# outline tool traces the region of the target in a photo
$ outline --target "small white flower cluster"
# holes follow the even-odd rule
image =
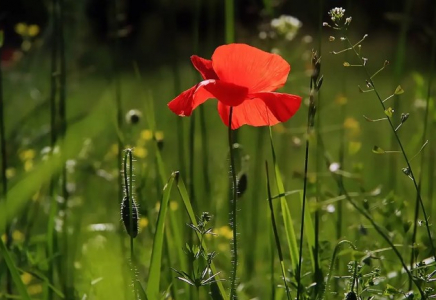
[[[296,18],[292,16],[286,15],[282,15],[278,18],[272,19],[270,24],[272,29],[280,36],[284,36],[286,40],[293,40],[297,33],[300,27],[302,27],[302,22]]]
[[[346,10],[341,7],[336,7],[332,9],[327,13],[330,15],[332,21],[336,23],[338,22],[344,17],[345,11]]]

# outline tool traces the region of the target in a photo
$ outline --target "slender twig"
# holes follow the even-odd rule
[[[129,211],[129,228],[130,228],[129,232],[131,233],[134,231],[133,218],[134,214],[133,207],[133,166],[132,149],[125,149],[124,162],[123,175],[124,179],[124,189],[125,197],[127,197],[129,205],[128,209]],[[129,234],[130,238],[130,251],[132,263],[134,262],[133,237],[134,239],[133,234]]]
[[[398,134],[395,130],[395,127],[393,123],[391,118],[388,116],[387,118],[390,126],[394,134],[395,139],[400,148],[402,154],[406,163],[409,172],[409,176],[412,180],[417,194],[417,201],[419,201],[424,216],[424,220],[427,232],[428,237],[431,245],[432,256],[436,257],[435,249],[430,230],[428,217],[424,206],[419,188],[413,171],[403,145],[400,139]],[[384,111],[386,111],[386,107],[383,100],[378,92],[372,79],[369,79],[369,83],[374,89],[374,91]],[[361,60],[362,58],[360,54],[353,47],[353,50],[358,58]],[[365,65],[364,69],[366,74],[368,78],[370,77],[368,70]],[[347,42],[351,45],[349,38],[345,35]],[[414,226],[418,226],[415,223]]]
[[[402,14],[403,13],[404,18],[403,21],[399,23],[399,28],[398,43],[396,49],[396,54],[394,68],[394,79],[396,83],[400,80],[403,72],[405,63],[407,46],[407,34],[409,27],[411,23],[412,17],[411,13],[413,5],[413,0],[407,0],[403,1],[404,5]],[[396,185],[398,172],[397,163],[397,159],[391,157],[389,161],[389,188],[393,190]],[[400,111],[400,107],[401,101],[399,101],[399,96],[397,95],[394,100],[393,107],[394,111]],[[396,138],[392,136],[390,140],[390,144],[391,148],[395,146]]]
[[[300,298],[301,288],[301,273],[302,263],[303,247],[304,233],[306,201],[308,174],[309,150],[309,138],[312,133],[314,126],[316,112],[315,95],[319,90],[320,86],[321,78],[319,82],[318,80],[320,73],[320,60],[315,52],[312,53],[312,60],[313,72],[310,78],[310,85],[309,106],[307,118],[306,137],[305,155],[304,170],[303,193],[302,200],[301,223],[300,232],[299,255],[299,259],[296,280],[297,278],[297,300],[301,299]],[[315,271],[318,273],[318,270]]]
[[[323,276],[319,258],[320,250],[320,245],[319,241],[320,233],[320,215],[321,213],[319,209],[316,209],[314,213],[314,225],[315,243],[313,251],[313,257],[315,265],[315,270],[314,279],[317,284],[315,288],[316,292],[316,295],[318,295],[323,284]],[[320,0],[319,2],[318,31],[318,55],[321,56],[322,54],[322,36],[323,28],[324,6],[324,0]],[[321,108],[321,95],[318,91],[317,100],[317,107],[318,113],[316,116],[316,131],[321,131]],[[315,160],[315,170],[316,174],[321,174],[321,167],[320,148],[316,141]],[[315,193],[315,200],[318,205],[321,197],[321,184],[319,176],[316,176]]]
[[[58,41],[59,35],[58,33],[59,29],[58,0],[52,0],[52,35],[51,58],[50,89],[50,118],[51,134],[50,138],[51,154],[53,154],[57,139],[57,119],[56,100],[58,93],[58,50],[59,45]],[[55,252],[54,247],[56,237],[55,226],[55,217],[58,207],[55,192],[56,178],[52,175],[49,186],[50,209],[47,227],[48,236],[47,239],[47,255],[51,260],[53,257]],[[48,274],[47,278],[49,283],[53,283],[54,275],[54,268],[53,263],[50,263],[48,269]],[[48,290],[46,299],[52,299],[53,295],[53,290],[49,287]]]
[[[336,259],[337,254],[339,249],[343,244],[347,244],[355,251],[357,250],[356,246],[351,242],[347,240],[342,240],[335,246],[334,250],[330,264],[328,271],[327,278],[325,284],[325,288],[322,295],[321,299],[325,299],[325,295],[329,290],[329,283],[331,279]],[[358,261],[354,260],[354,274],[351,287],[351,291],[354,291],[355,280],[357,271],[357,262]]]
[[[229,117],[228,132],[228,137],[230,160],[230,170],[232,182],[232,196],[230,202],[231,211],[230,212],[230,225],[233,231],[232,244],[232,272],[231,277],[230,296],[230,300],[237,299],[236,290],[236,281],[238,260],[237,245],[237,183],[235,167],[234,151],[233,146],[232,129],[232,125],[233,107],[230,107]]]
[[[66,154],[65,137],[67,128],[66,113],[66,64],[64,26],[65,22],[64,5],[64,0],[58,0],[59,12],[59,28],[58,32],[59,36],[58,38],[59,46],[59,116],[60,134],[62,141],[62,145],[61,154],[62,158],[61,183],[61,190],[63,201],[61,206],[61,210],[64,211],[63,218],[63,229],[62,233],[63,239],[62,243],[63,247],[62,252],[64,256],[64,274],[65,278],[63,283],[64,293],[66,295],[70,294],[69,291],[72,287],[69,286],[70,282],[70,276],[74,272],[69,272],[72,259],[69,254],[68,233],[68,213],[66,212],[68,205],[67,177],[66,162]]]
[[[300,237],[299,248],[299,257],[297,273],[297,286],[298,284],[297,293],[297,300],[300,298],[301,280],[302,257],[303,251],[304,230],[305,218],[305,213],[306,201],[308,174],[309,150],[309,137],[312,128],[311,119],[314,116],[311,116],[312,111],[309,108],[308,116],[307,125],[305,153],[304,170],[303,193],[302,205],[301,218]],[[313,102],[313,89],[310,96],[312,104]],[[312,78],[311,80],[311,90],[312,88]]]
[[[413,281],[422,296],[424,296],[424,292],[421,288],[420,283],[417,279],[414,278],[411,272],[407,266],[401,254],[397,248],[394,244],[389,238],[388,234],[385,233],[380,225],[377,224],[368,212],[357,205],[357,204],[347,191],[343,183],[339,178],[339,175],[332,172],[330,173],[338,186],[338,188],[342,190],[348,202],[362,215],[368,220],[377,232],[386,242],[394,252],[401,264],[403,268],[408,275]],[[318,133],[318,141],[320,146],[324,151],[326,153],[324,144],[321,136]],[[328,167],[331,163],[327,155],[324,155],[325,161]]]

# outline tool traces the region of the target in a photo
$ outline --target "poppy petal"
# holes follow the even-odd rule
[[[247,95],[247,89],[233,84],[211,79],[212,80],[206,80],[201,82],[195,86],[183,92],[169,103],[168,104],[169,108],[175,113],[180,116],[190,116],[195,108],[210,98],[215,98],[226,105],[237,106],[243,102]]]
[[[213,69],[212,62],[211,60],[208,60],[200,57],[196,55],[192,55],[191,57],[191,61],[194,66],[201,74],[204,80],[211,79],[218,79],[218,77]]]
[[[245,44],[230,44],[218,47],[212,56],[213,68],[219,79],[227,82],[231,82],[237,85],[247,87],[250,93],[263,92],[269,92],[274,91],[284,85],[287,79],[288,74],[290,71],[290,65],[282,58],[278,55],[269,53]]]
[[[253,99],[248,99],[240,105],[233,108],[232,123],[232,129],[236,129],[245,124],[253,126],[271,126],[286,121],[296,113],[301,103],[301,97],[295,95],[276,93],[264,92],[266,93],[259,93],[249,96]],[[218,103],[218,111],[224,124],[228,126],[229,122],[229,117],[230,107],[225,105],[222,103]]]

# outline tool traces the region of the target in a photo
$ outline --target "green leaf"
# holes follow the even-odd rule
[[[372,150],[373,153],[380,154],[384,154],[387,152],[381,148],[377,146],[374,146]]]
[[[400,85],[398,87],[397,85],[397,89],[396,87],[394,94],[396,95],[399,95],[404,93],[404,91]]]
[[[291,259],[291,264],[295,275],[298,267],[298,259],[299,255],[297,243],[296,236],[293,225],[293,221],[289,209],[285,196],[280,197],[280,201],[283,219],[285,227],[286,237]],[[280,195],[284,195],[285,191],[279,168],[277,162],[273,143],[271,127],[270,128],[270,141],[272,153],[274,169],[275,173],[277,188]]]
[[[148,298],[144,289],[141,283],[137,280],[134,281],[135,289],[136,289],[138,293],[139,299],[144,300],[148,300]]]
[[[160,204],[160,210],[158,216],[157,225],[155,234],[153,242],[153,246],[150,265],[149,278],[147,285],[147,294],[150,299],[159,299],[159,290],[161,274],[161,268],[164,234],[165,218],[167,213],[169,200],[172,186],[176,176],[176,173],[172,173],[165,186],[163,190],[162,198]]]
[[[394,287],[388,284],[387,283],[386,289],[384,291],[384,295],[387,296],[395,295],[399,293],[399,291]]]
[[[0,254],[4,259],[12,277],[13,282],[16,286],[17,290],[21,296],[21,299],[27,300],[31,300],[31,299],[27,291],[26,287],[22,281],[17,269],[4,243],[2,239],[0,237]]]
[[[184,204],[186,210],[190,219],[191,223],[198,227],[197,219],[196,219],[186,187],[183,181],[178,172],[176,172],[177,176],[176,177],[176,182],[178,190]],[[214,283],[214,293],[219,291],[223,300],[229,300],[228,295],[227,297],[226,291],[221,281],[217,280],[215,285]],[[216,274],[217,272],[216,268],[213,262],[211,264],[211,269],[213,274]],[[208,253],[208,250],[205,242],[203,238],[202,245],[205,252]],[[201,235],[196,231],[198,238],[201,239]],[[213,299],[220,299],[216,294]],[[215,288],[218,287],[218,290]],[[211,288],[212,290],[212,285]]]
[[[305,218],[304,229],[306,237],[307,242],[309,247],[309,251],[311,259],[313,272],[315,272],[315,266],[316,266],[314,257],[315,241],[315,232],[311,215],[310,211],[306,206],[305,213]],[[300,191],[300,202],[302,206],[303,204],[303,191]]]

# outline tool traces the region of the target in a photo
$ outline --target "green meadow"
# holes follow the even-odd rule
[[[351,0],[343,11],[324,1],[308,1],[309,5],[294,12],[285,4],[272,1],[194,1],[184,4],[173,1],[156,1],[136,27],[126,21],[128,7],[115,0],[101,7],[105,32],[97,32],[85,15],[86,2],[56,0],[41,2],[46,18],[44,25],[17,19],[1,32],[0,155],[0,299],[199,300],[361,299],[436,299],[435,229],[436,135],[435,83],[436,25],[435,4],[425,0],[421,6],[405,0],[397,12],[378,7],[379,21]],[[244,126],[232,131],[220,120],[216,99],[209,99],[184,118],[169,110],[168,102],[203,80],[189,60],[193,54],[210,60],[217,46],[241,42],[280,56],[292,66],[285,85],[276,92],[302,96],[301,108],[288,120],[273,126]],[[427,10],[428,19],[416,22],[417,10]]]

